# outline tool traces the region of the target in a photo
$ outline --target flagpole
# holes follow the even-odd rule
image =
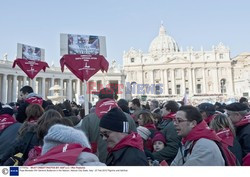
[[[84,98],[85,112],[85,116],[89,114],[89,98],[87,92],[87,82],[88,81],[84,80]]]

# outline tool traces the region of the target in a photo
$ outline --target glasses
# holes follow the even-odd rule
[[[187,122],[188,120],[186,119],[182,119],[174,118],[173,121],[178,124],[183,122]]]
[[[108,139],[111,133],[112,132],[106,131],[104,132],[100,132],[100,135],[102,139]]]

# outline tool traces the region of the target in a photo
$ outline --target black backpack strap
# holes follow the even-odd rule
[[[191,154],[194,146],[198,140],[194,140],[188,149],[185,150],[183,154],[182,149],[182,145],[180,142],[179,145],[182,158],[183,165],[185,163],[185,159],[189,153],[190,154]]]
[[[232,152],[227,148],[225,148],[227,149],[223,148],[223,146],[221,142],[214,141],[217,145],[219,148],[223,158],[225,162],[225,166],[231,166],[233,165],[229,163],[230,160],[231,159],[231,161],[235,160],[234,161],[235,164],[232,166],[241,166],[241,165],[238,160]],[[229,154],[229,157],[227,157],[226,154],[226,153]],[[229,152],[224,152],[227,151]],[[228,158],[229,158],[230,158],[229,160]],[[233,157],[233,160],[232,159]]]
[[[34,132],[28,132],[24,137],[24,143],[23,143],[25,146],[22,153],[23,153],[23,155],[22,159],[27,159],[28,153],[28,149],[31,141],[34,135]]]

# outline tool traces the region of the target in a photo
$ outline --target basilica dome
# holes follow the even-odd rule
[[[166,31],[162,23],[159,31],[159,35],[155,38],[153,40],[150,45],[149,49],[149,53],[153,54],[160,53],[178,52],[179,50],[178,46],[174,39],[166,34]]]

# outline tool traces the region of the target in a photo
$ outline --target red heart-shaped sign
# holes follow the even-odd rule
[[[19,59],[19,58],[15,60],[13,64],[12,68],[16,68],[15,67],[17,64],[26,74],[30,79],[32,79],[43,69],[45,71],[47,66],[49,68],[48,64],[46,62],[31,60],[23,59]]]
[[[100,70],[105,71],[107,72],[109,64],[107,60],[101,55],[64,55],[61,59],[60,61],[62,73],[64,70],[64,65],[66,65],[69,70],[77,77],[82,81],[86,80],[86,81]]]

